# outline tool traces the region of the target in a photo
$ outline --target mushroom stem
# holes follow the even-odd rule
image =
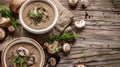
[[[58,41],[54,41],[53,44],[53,48],[51,49],[54,49],[58,47]]]
[[[35,7],[34,10],[34,14],[35,14],[39,13],[37,11],[38,7]]]
[[[58,48],[58,43],[59,42],[55,41],[52,43],[54,44],[44,43],[44,45],[47,49],[48,53],[53,54],[58,53],[54,50]]]
[[[44,43],[45,48],[46,47],[49,54],[54,54],[56,52],[50,47],[49,43]]]

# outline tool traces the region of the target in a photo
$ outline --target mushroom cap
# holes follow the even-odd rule
[[[22,47],[20,47],[17,49],[17,53],[21,56],[24,57],[29,54],[29,52],[26,48]]]
[[[71,47],[69,43],[65,43],[64,45],[63,43],[63,52],[65,53],[69,53],[71,49]]]
[[[75,25],[76,28],[83,28],[85,25],[85,21],[83,20],[79,20],[81,21],[75,21],[74,25]]]
[[[10,10],[15,13],[17,13],[19,9],[25,1],[28,1],[26,0],[11,0],[10,4],[9,5]]]
[[[48,61],[51,66],[55,66],[56,64],[56,59],[52,57],[48,59]]]
[[[7,18],[4,17],[0,18],[0,27],[2,27],[6,28],[10,26],[10,20],[11,22],[10,18]]]
[[[80,2],[83,8],[87,8],[89,5],[89,1],[87,0],[81,0]]]
[[[4,29],[2,28],[0,28],[0,40],[3,40],[5,37],[6,33]]]
[[[13,26],[9,26],[8,29],[8,31],[12,33],[12,32],[16,31],[15,30]]]
[[[52,55],[47,59],[48,64],[52,67],[56,66],[60,61],[60,56],[56,54]]]
[[[77,5],[79,1],[80,0],[68,0],[69,5],[72,7],[78,6]]]

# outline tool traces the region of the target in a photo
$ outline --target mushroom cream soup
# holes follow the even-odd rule
[[[15,65],[13,64],[13,60],[15,63],[16,61],[14,61],[15,59],[14,59],[15,56],[19,56],[18,50],[20,52],[21,49],[21,52],[22,52],[22,50],[25,50],[26,49],[28,51],[29,54],[31,54],[35,56],[35,58],[34,59],[35,59],[35,61],[34,60],[31,60],[35,62],[34,64],[28,66],[32,66],[32,67],[39,67],[40,61],[42,59],[40,58],[40,54],[36,47],[29,43],[25,43],[23,42],[23,43],[18,43],[14,45],[9,49],[9,51],[7,52],[7,54],[6,54],[6,62],[8,66],[7,67],[15,67],[16,66],[16,67],[22,67],[19,64],[16,64]],[[28,67],[27,65],[29,64],[27,63],[24,65],[24,67]],[[25,57],[23,55],[21,59]],[[25,48],[23,49],[23,48]],[[22,53],[21,53],[22,54]],[[25,53],[24,53],[25,54]]]
[[[31,28],[36,30],[43,29],[44,29],[52,24],[54,20],[55,16],[54,9],[48,4],[44,2],[40,1],[38,1],[40,2],[37,1],[33,2],[26,6],[23,11],[23,15],[21,16],[23,16],[23,20],[25,24]]]

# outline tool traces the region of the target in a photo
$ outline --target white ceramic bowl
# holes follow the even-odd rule
[[[58,10],[56,6],[54,5],[55,4],[50,1],[52,0],[27,0],[21,7],[19,13],[19,17],[21,25],[28,31],[35,34],[43,34],[48,32],[54,27],[57,22],[58,18]],[[22,15],[24,8],[30,3],[35,1],[42,1],[48,3],[54,10],[55,14],[55,18],[52,24],[46,28],[44,29],[36,30],[31,28],[25,24],[22,18]]]
[[[6,56],[8,55],[6,55],[9,50],[15,45],[18,43],[28,43],[35,47],[38,51],[40,54],[39,58],[41,59],[39,65],[39,67],[43,67],[45,62],[45,55],[43,49],[38,42],[30,38],[24,37],[18,37],[20,38],[16,38],[11,41],[8,43],[7,43],[5,48],[3,49],[1,58],[2,62],[2,67],[9,67],[7,64],[6,58],[7,60]],[[20,47],[19,45],[18,47]],[[22,47],[23,47],[23,46],[22,45]]]

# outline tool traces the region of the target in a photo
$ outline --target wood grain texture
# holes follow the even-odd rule
[[[76,64],[84,64],[88,67],[120,67],[120,0],[115,0],[118,2],[115,4],[111,3],[111,0],[90,0],[90,6],[86,9],[82,9],[79,3],[77,7],[77,8],[73,10],[68,5],[67,0],[59,0],[62,5],[67,9],[71,11],[75,16],[75,20],[79,20],[82,19],[86,20],[86,25],[84,29],[82,30],[77,30],[78,37],[76,41],[72,46],[72,49],[69,55],[67,56],[65,56],[61,53],[60,52],[61,59],[60,63],[56,66],[59,67],[72,67]],[[86,18],[85,19],[85,14],[86,10],[90,17]],[[85,50],[85,52],[84,54],[80,51]],[[83,57],[86,56],[86,59]]]
[[[72,12],[75,16],[75,20],[79,20],[82,19],[86,20],[86,25],[84,29],[82,31],[78,30],[79,32],[78,31],[79,36],[76,41],[72,47],[72,50],[68,56],[66,57],[61,54],[62,59],[60,63],[57,67],[72,67],[76,64],[84,64],[89,67],[120,67],[120,51],[119,53],[120,49],[120,15],[120,1],[118,0],[117,1],[116,5],[110,2],[112,1],[108,0],[88,0],[91,2],[90,6],[86,9],[82,9],[79,3],[76,9],[72,10],[68,5],[67,1],[65,0],[59,0],[62,4],[65,7]],[[86,60],[84,58],[84,54],[80,52],[83,50],[87,51],[85,52]],[[90,17],[86,18],[85,17],[85,12],[87,12]],[[117,5],[117,9],[116,7]]]

